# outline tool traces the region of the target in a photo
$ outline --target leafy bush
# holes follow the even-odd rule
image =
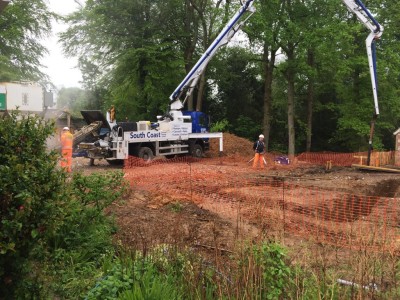
[[[100,267],[105,257],[114,255],[115,251],[112,241],[112,237],[116,230],[113,219],[105,215],[105,209],[118,199],[122,198],[128,191],[128,186],[123,179],[123,172],[108,172],[110,173],[93,174],[86,176],[80,173],[75,173],[67,189],[69,196],[68,201],[63,202],[61,209],[64,213],[59,216],[59,228],[49,237],[50,257],[47,273],[53,278],[58,278],[52,282],[50,289],[55,293],[66,298],[77,298],[85,294],[101,272]]]
[[[47,231],[51,231],[55,227],[54,217],[57,213],[57,204],[61,198],[65,176],[63,172],[56,170],[57,158],[57,153],[46,151],[46,139],[54,133],[54,123],[46,121],[39,117],[14,112],[9,116],[0,119],[0,171],[1,177],[0,188],[0,282],[5,283],[0,285],[0,296],[11,297],[12,291],[16,290],[24,275],[29,274],[30,270],[27,261],[35,245],[41,243]]]
[[[46,141],[54,132],[54,122],[44,120],[38,116],[24,115],[14,111],[10,116],[0,119],[0,171],[2,175],[0,186],[0,298],[16,298],[20,299],[49,298],[52,294],[69,298],[78,298],[94,282],[101,266],[101,258],[107,253],[114,254],[112,236],[116,229],[112,219],[104,215],[104,209],[127,192],[128,187],[124,182],[122,172],[116,172],[86,176],[78,173],[67,180],[67,174],[57,167],[59,154],[47,150]]]
[[[108,271],[107,275],[99,279],[94,288],[89,291],[84,299],[117,299],[118,294],[122,291],[129,290],[133,283],[133,277],[129,269],[127,269],[119,263],[114,263],[111,270]]]
[[[145,299],[183,299],[180,290],[182,275],[185,271],[184,264],[185,258],[182,254],[171,255],[173,248],[162,244],[161,248],[156,248],[151,251],[144,257],[141,252],[136,252],[131,256],[127,256],[122,259],[116,258],[112,261],[105,261],[104,268],[104,276],[100,278],[93,288],[87,294],[85,299],[130,299],[134,300]],[[176,266],[179,266],[177,271]]]
[[[128,191],[128,184],[124,181],[122,172],[117,171],[98,174],[94,173],[90,175],[86,176],[81,173],[74,173],[71,182],[67,189],[69,196],[69,200],[62,203],[62,208],[63,214],[58,221],[59,227],[52,237],[52,245],[56,248],[74,249],[74,247],[78,247],[85,246],[88,242],[92,250],[97,243],[103,244],[106,241],[110,240],[112,231],[115,231],[109,218],[105,218],[104,213],[104,209],[108,207],[118,199],[122,198]]]
[[[223,120],[215,122],[211,127],[210,131],[213,132],[223,132],[227,131],[229,127],[229,123],[228,120],[224,119]]]
[[[132,288],[124,291],[119,295],[118,299],[125,300],[159,299],[167,299],[171,300],[186,299],[181,296],[177,290],[175,285],[171,282],[165,281],[155,269],[148,269],[143,275],[140,280],[135,281]]]
[[[262,290],[262,294],[263,294],[261,298],[266,299],[276,299],[280,297],[290,282],[291,271],[289,267],[286,263],[284,259],[286,254],[284,248],[278,244],[274,243],[266,244],[265,243],[253,248],[253,252],[257,265],[261,268],[263,283],[265,284]]]
[[[244,248],[244,251],[238,263],[238,273],[236,280],[238,284],[238,294],[250,295],[255,299],[286,299],[287,297],[288,291],[291,286],[291,280],[292,273],[291,268],[285,263],[285,249],[277,243],[261,243]]]

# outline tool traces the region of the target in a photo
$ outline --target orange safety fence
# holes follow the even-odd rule
[[[400,198],[395,198],[350,194],[331,189],[316,188],[309,184],[302,183],[299,179],[287,177],[268,176],[268,172],[253,171],[247,162],[226,158],[212,158],[199,160],[192,158],[177,158],[170,160],[159,159],[148,162],[131,157],[124,164],[125,177],[135,189],[153,193],[167,195],[176,201],[190,201],[222,217],[251,224],[261,230],[277,231],[283,234],[353,249],[369,249],[375,251],[397,250],[400,245]],[[339,156],[330,154],[336,163],[347,164],[353,161],[353,154]],[[317,163],[328,156],[306,156],[301,159],[313,160]]]
[[[296,158],[297,160],[315,164],[324,165],[330,161],[332,165],[339,166],[351,166],[352,164],[367,165],[368,152],[343,153],[329,152],[307,152],[299,154]],[[394,165],[395,155],[395,151],[378,152],[372,151],[370,158],[370,166],[374,166],[377,167],[389,165]]]

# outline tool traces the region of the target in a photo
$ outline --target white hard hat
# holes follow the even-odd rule
[[[261,134],[260,133],[259,138],[264,138],[264,136],[265,135]]]
[[[64,127],[63,130],[69,130],[69,127]]]

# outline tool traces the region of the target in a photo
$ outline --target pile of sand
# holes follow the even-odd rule
[[[254,156],[253,145],[254,142],[247,140],[249,139],[242,138],[230,133],[223,133],[223,156],[239,156],[250,157],[250,158]],[[219,152],[219,139],[210,139],[210,152],[206,152],[211,156],[218,156]]]

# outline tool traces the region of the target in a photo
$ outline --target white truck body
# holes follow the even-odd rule
[[[208,140],[212,138],[219,138],[219,151],[223,152],[223,134],[219,132],[215,133],[205,132],[193,133],[191,119],[180,112],[174,112],[174,121],[161,120],[152,124],[150,121],[145,121],[118,123],[111,123],[108,117],[104,117],[100,111],[81,111],[84,117],[88,123],[101,122],[102,126],[98,132],[104,131],[108,132],[104,138],[92,143],[87,143],[83,142],[78,145],[79,149],[86,150],[88,159],[98,159],[105,158],[110,162],[114,160],[120,161],[128,158],[129,155],[137,156],[146,159],[150,159],[154,156],[158,156],[163,155],[170,158],[179,155],[185,155],[190,154],[197,157],[201,157],[204,150],[208,150],[209,144]]]
[[[116,137],[113,141],[112,147],[109,149],[114,152],[115,156],[112,158],[119,159],[127,159],[129,154],[129,144],[136,144],[140,145],[149,144],[155,145],[151,147],[154,151],[154,155],[176,155],[189,153],[189,141],[193,140],[194,141],[204,139],[219,138],[219,151],[223,152],[223,134],[219,132],[217,133],[191,133],[191,124],[175,123],[177,124],[170,123],[171,127],[170,130],[156,130],[150,129],[150,127],[146,121],[142,121],[137,124],[146,128],[142,130],[124,132],[122,137]]]

